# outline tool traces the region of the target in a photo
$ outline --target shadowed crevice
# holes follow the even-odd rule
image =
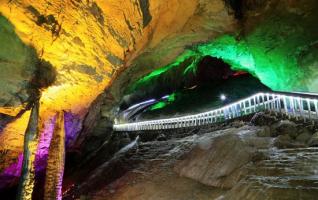
[[[149,0],[139,0],[140,6],[143,16],[143,28],[144,28],[149,24],[152,19],[152,17],[149,10]]]

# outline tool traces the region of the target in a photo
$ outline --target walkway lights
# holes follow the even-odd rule
[[[212,122],[220,122],[258,111],[263,110],[267,110],[276,112],[285,113],[289,116],[301,117],[305,119],[308,118],[318,117],[318,94],[312,98],[288,95],[284,95],[277,93],[257,93],[257,94],[233,103],[229,104],[217,109],[202,113],[180,117],[162,119],[158,120],[153,120],[123,124],[114,124],[114,130],[119,131],[125,130],[126,131],[159,129],[178,128],[203,125]]]

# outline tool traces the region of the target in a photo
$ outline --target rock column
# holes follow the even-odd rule
[[[31,200],[32,198],[32,194],[34,186],[35,173],[35,169],[34,162],[38,143],[39,131],[38,127],[39,119],[39,101],[36,101],[32,109],[27,129],[26,130],[24,138],[24,148],[23,157],[22,172],[20,180],[18,193],[17,198],[19,200]]]
[[[62,200],[62,185],[64,169],[65,157],[65,140],[64,117],[64,112],[57,113],[56,122],[51,142],[49,152],[48,162],[46,171],[45,190],[44,199],[47,200],[55,200],[53,199]]]

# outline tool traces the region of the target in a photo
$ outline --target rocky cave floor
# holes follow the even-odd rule
[[[208,200],[215,199],[220,200],[227,199],[234,200],[238,199],[251,200],[265,199],[270,200],[317,199],[318,195],[318,138],[317,125],[311,122],[288,118],[282,115],[267,113],[258,113],[253,116],[230,122],[216,125],[190,129],[131,133],[129,141],[127,133],[118,133],[126,136],[127,145],[115,154],[114,158],[103,167],[103,171],[109,167],[111,162],[119,164],[121,169],[126,169],[122,176],[109,184],[100,185],[78,199],[83,200],[173,200]],[[102,179],[107,177],[94,175],[93,177]],[[112,173],[116,173],[116,168],[112,167]]]

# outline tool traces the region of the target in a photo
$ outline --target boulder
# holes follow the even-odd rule
[[[278,148],[286,148],[290,146],[291,146],[292,140],[292,138],[287,134],[283,135],[279,135],[275,140],[274,145]]]
[[[161,141],[166,141],[167,139],[166,135],[164,134],[160,134],[156,139],[156,140]]]
[[[264,148],[268,147],[269,141],[267,138],[262,138],[256,137],[256,129],[247,130],[245,126],[239,129],[231,128],[226,130],[222,135],[216,136],[206,137],[202,137],[196,146],[177,163],[174,170],[180,175],[196,180],[204,184],[211,186],[225,188],[230,188],[234,186],[247,172],[245,165],[251,162],[255,162],[264,156],[257,153],[257,147]]]
[[[258,112],[260,113],[256,113],[253,117],[252,116],[251,123],[258,126],[270,125],[276,122],[277,121],[276,117],[272,116],[269,114],[262,112]]]
[[[245,125],[244,121],[239,120],[235,120],[232,124],[231,122],[231,126],[237,128],[241,127]]]
[[[302,148],[306,146],[305,144],[294,140],[289,136],[291,135],[286,134],[284,135],[280,135],[275,139],[274,146],[275,146],[280,149],[289,148]]]
[[[288,120],[281,120],[281,121],[274,125],[273,124],[273,129],[272,136],[276,137],[276,136],[288,134],[291,138],[295,139],[296,138],[298,134],[297,129],[297,127],[295,123]]]
[[[260,128],[256,133],[257,136],[260,137],[270,137],[271,135],[271,130],[269,126],[264,126]]]
[[[309,141],[309,146],[314,147],[318,147],[318,132],[317,132],[313,134]]]
[[[310,140],[312,136],[308,130],[307,129],[303,129],[305,130],[296,137],[296,141],[307,144],[309,140]]]

